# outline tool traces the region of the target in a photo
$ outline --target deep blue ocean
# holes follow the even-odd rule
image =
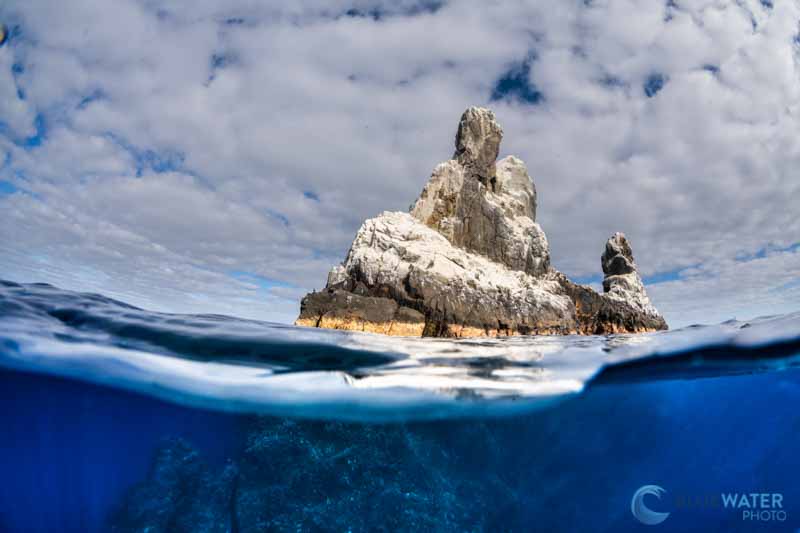
[[[152,313],[98,295],[71,293],[48,285],[0,282],[0,474],[0,532],[74,532],[439,531],[800,531],[800,313],[644,335],[597,337],[540,337],[459,341],[440,339],[400,339],[348,332],[317,330],[211,315],[193,316]]]

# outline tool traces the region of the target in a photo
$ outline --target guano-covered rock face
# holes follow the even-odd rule
[[[469,337],[526,334],[596,334],[653,331],[667,329],[667,324],[649,300],[638,273],[628,241],[622,233],[615,233],[608,241],[600,261],[604,273],[603,294],[573,282],[551,266],[548,240],[536,220],[537,194],[524,162],[512,155],[496,161],[503,132],[490,110],[473,106],[465,111],[458,125],[453,158],[438,165],[409,213],[387,212],[362,223],[344,262],[330,271],[325,289],[304,296],[296,325],[375,332],[392,335]]]

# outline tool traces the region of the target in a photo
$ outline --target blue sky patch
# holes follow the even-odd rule
[[[37,132],[32,136],[26,138],[22,145],[25,149],[31,149],[40,146],[47,136],[47,124],[43,114],[40,113],[36,115],[34,123]]]
[[[94,102],[106,98],[106,96],[102,89],[97,89],[93,91],[93,92],[81,99],[77,106],[77,109],[84,109]]]
[[[642,280],[645,285],[652,285],[665,282],[676,281],[682,278],[681,273],[683,272],[688,268],[678,268],[670,271],[658,272],[649,276],[644,277]]]
[[[345,17],[358,18],[370,18],[377,22],[386,14],[378,8],[366,9],[351,8],[344,12]]]
[[[320,200],[319,196],[315,193],[313,191],[307,190],[308,191],[303,191],[303,196],[307,199],[309,199],[314,201],[319,202]]]
[[[586,276],[573,277],[572,280],[576,283],[583,285],[600,284],[603,280],[603,276],[598,274]]]
[[[441,9],[447,2],[443,0],[422,0],[412,5],[403,11],[403,15],[412,16],[424,13],[435,13]]]
[[[598,83],[602,86],[609,89],[625,89],[628,85],[625,81],[618,77],[608,74],[598,79]]]
[[[130,143],[121,137],[108,131],[104,136],[131,154],[134,159],[136,167],[136,176],[140,177],[147,172],[161,173],[178,171],[183,169],[186,157],[184,153],[176,150],[168,149],[159,150],[149,149],[142,149]]]
[[[397,15],[406,16],[414,16],[426,13],[435,13],[447,3],[443,0],[422,0],[407,6],[403,6],[399,9],[382,9],[378,7],[374,7],[366,9],[360,8],[350,8],[345,11],[343,15],[347,17],[356,18],[369,18],[375,21],[379,21],[389,16]]]
[[[211,57],[211,65],[212,69],[223,68],[231,62],[231,58],[224,54],[220,54],[214,53]]]
[[[663,18],[664,22],[669,22],[673,20],[674,16],[673,12],[678,8],[674,0],[666,0],[665,13]]]
[[[277,287],[282,288],[293,288],[294,286],[288,283],[278,280],[265,277],[251,272],[241,271],[231,271],[227,273],[232,277],[238,280],[256,285],[260,288],[267,291]]]
[[[544,96],[530,80],[530,74],[533,57],[529,58],[519,63],[512,65],[497,81],[492,92],[490,99],[492,101],[505,100],[517,100],[523,103],[532,104],[537,104],[542,100]]]
[[[266,212],[270,217],[277,220],[287,228],[290,224],[289,219],[284,215],[276,211],[267,208]]]
[[[675,281],[681,279],[681,273],[688,269],[685,267],[663,272],[658,272],[649,276],[643,277],[642,280],[645,285],[651,285],[671,281]],[[596,284],[600,284],[603,282],[604,276],[600,274],[596,274],[592,275],[572,278],[577,283],[585,285]]]
[[[752,253],[740,253],[734,258],[738,262],[748,262],[753,260],[766,258],[768,254],[779,253],[794,253],[800,251],[800,242],[797,242],[788,246],[782,247],[769,244]]]
[[[667,81],[667,77],[662,74],[658,73],[654,73],[647,77],[644,83],[643,88],[645,95],[649,98],[653,97],[662,90]]]
[[[20,100],[26,100],[26,93],[24,89],[20,86],[20,82],[19,77],[25,72],[25,68],[23,64],[18,62],[14,62],[11,68],[12,74],[16,88],[17,95]]]
[[[140,176],[148,170],[157,173],[173,172],[181,169],[185,160],[184,154],[168,150],[159,152],[149,149],[139,152],[134,152],[137,170],[135,175]]]
[[[796,278],[798,279],[793,280],[782,285],[777,287],[770,288],[768,292],[773,293],[780,293],[789,290],[793,289],[800,288],[800,278]]]
[[[10,182],[6,180],[0,180],[0,197],[7,196],[13,194],[19,190],[17,187]]]
[[[209,76],[205,84],[207,87],[216,77],[218,71],[226,68],[236,63],[237,58],[232,54],[221,52],[219,53],[213,53],[210,59],[210,71]]]

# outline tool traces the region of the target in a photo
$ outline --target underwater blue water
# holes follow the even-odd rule
[[[24,285],[0,283],[0,428],[0,531],[628,531],[797,531],[800,526],[800,412],[800,313],[643,336],[556,337],[463,341],[401,339],[308,329],[214,316],[181,316],[147,312],[95,295],[76,294],[44,285]],[[630,511],[633,494],[644,485],[659,485],[665,492],[643,497],[646,508],[670,515],[658,525],[644,525]],[[780,502],[745,517],[749,507],[725,508],[721,495],[757,493],[756,504]]]

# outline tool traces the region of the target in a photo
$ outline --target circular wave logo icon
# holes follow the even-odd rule
[[[670,512],[657,512],[650,509],[644,504],[644,497],[648,495],[652,495],[659,499],[666,490],[659,486],[655,485],[646,485],[639,488],[634,494],[631,501],[631,511],[634,517],[642,523],[646,525],[656,525],[665,521],[669,516]]]

